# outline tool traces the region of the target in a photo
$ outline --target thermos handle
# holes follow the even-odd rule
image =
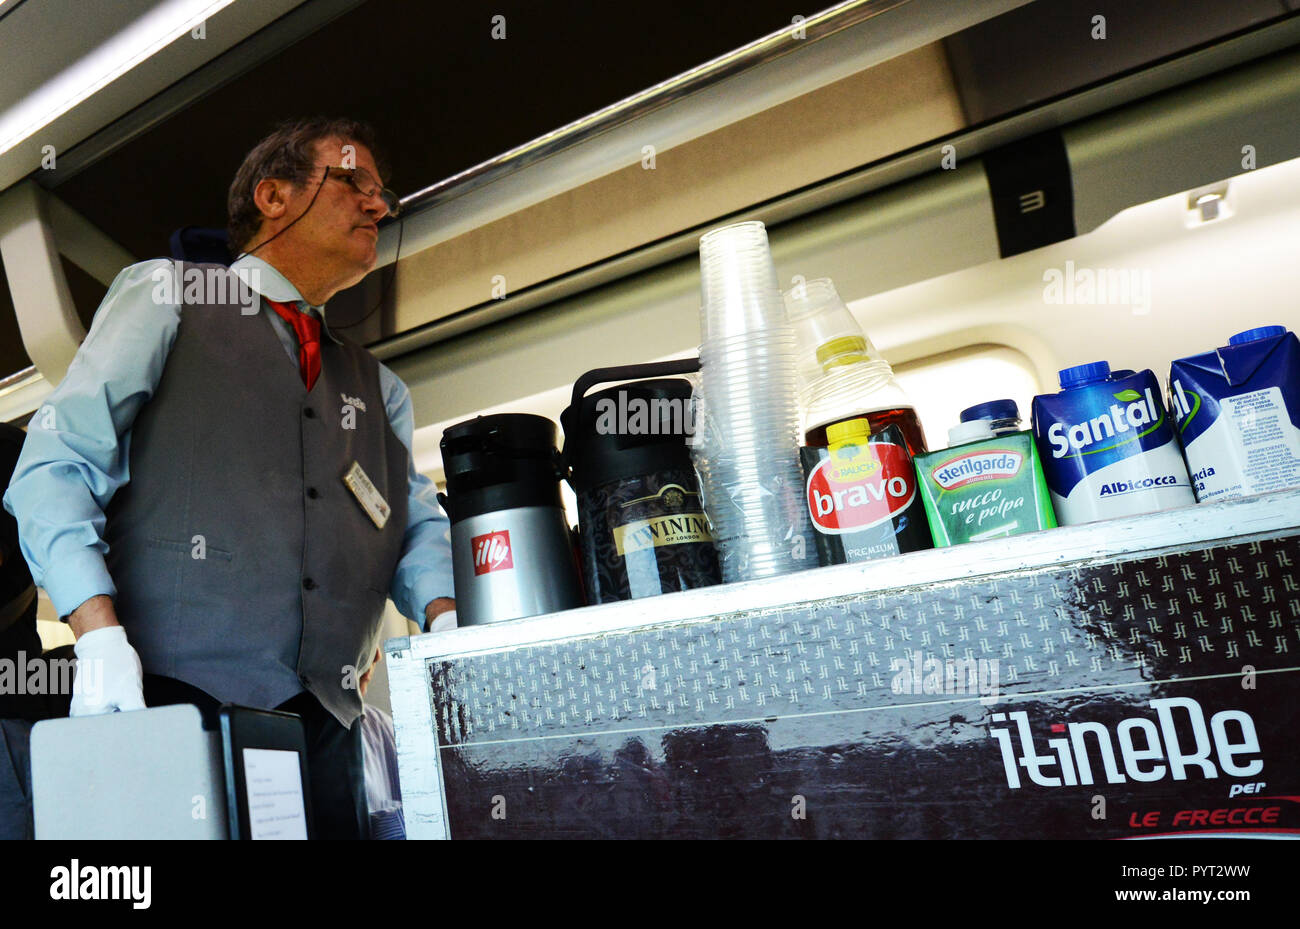
[[[617,366],[595,369],[584,374],[574,383],[571,405],[575,409],[590,388],[601,383],[651,378],[692,373],[699,371],[701,367],[699,357],[661,362],[622,366]]]

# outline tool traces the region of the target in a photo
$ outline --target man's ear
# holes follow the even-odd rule
[[[256,186],[253,193],[253,199],[263,216],[269,219],[275,219],[283,216],[287,206],[287,182],[278,179],[264,178]]]

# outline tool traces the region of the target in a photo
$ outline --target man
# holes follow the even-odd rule
[[[247,154],[227,194],[232,251],[243,252],[229,270],[206,265],[196,279],[163,260],[132,265],[116,278],[63,382],[34,417],[4,506],[18,518],[24,558],[76,635],[78,660],[101,662],[100,699],[74,694],[72,715],[190,701],[211,717],[220,701],[301,713],[307,733],[313,809],[320,837],[365,837],[366,815],[358,718],[363,710],[356,677],[374,649],[386,596],[423,625],[453,606],[447,522],[438,510],[433,487],[411,464],[413,413],[407,387],[368,352],[330,332],[320,309],[335,293],[360,281],[376,262],[377,224],[397,203],[385,188],[372,130],[354,121],[311,119],[282,125]]]

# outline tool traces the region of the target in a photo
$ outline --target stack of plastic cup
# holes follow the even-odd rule
[[[796,373],[796,338],[789,323],[762,223],[748,222],[712,230],[700,239],[702,284],[700,425],[692,450],[718,552],[724,583],[778,575],[816,566],[816,547],[803,497],[803,478],[798,456],[799,432]]]

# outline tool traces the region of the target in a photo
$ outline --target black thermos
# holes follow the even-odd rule
[[[694,423],[691,383],[681,378],[665,378],[624,383],[586,396],[586,391],[597,384],[699,371],[698,358],[664,363],[598,369],[583,375],[575,384],[571,404],[560,417],[565,436],[564,458],[578,503],[581,568],[589,604],[633,599],[720,583],[718,562],[687,443]]]
[[[462,422],[446,429],[440,444],[448,489],[438,497],[449,517],[458,624],[465,626],[561,611],[584,605],[575,567],[569,529],[559,490],[563,472],[556,446],[556,426],[550,419],[530,414],[496,414]]]

